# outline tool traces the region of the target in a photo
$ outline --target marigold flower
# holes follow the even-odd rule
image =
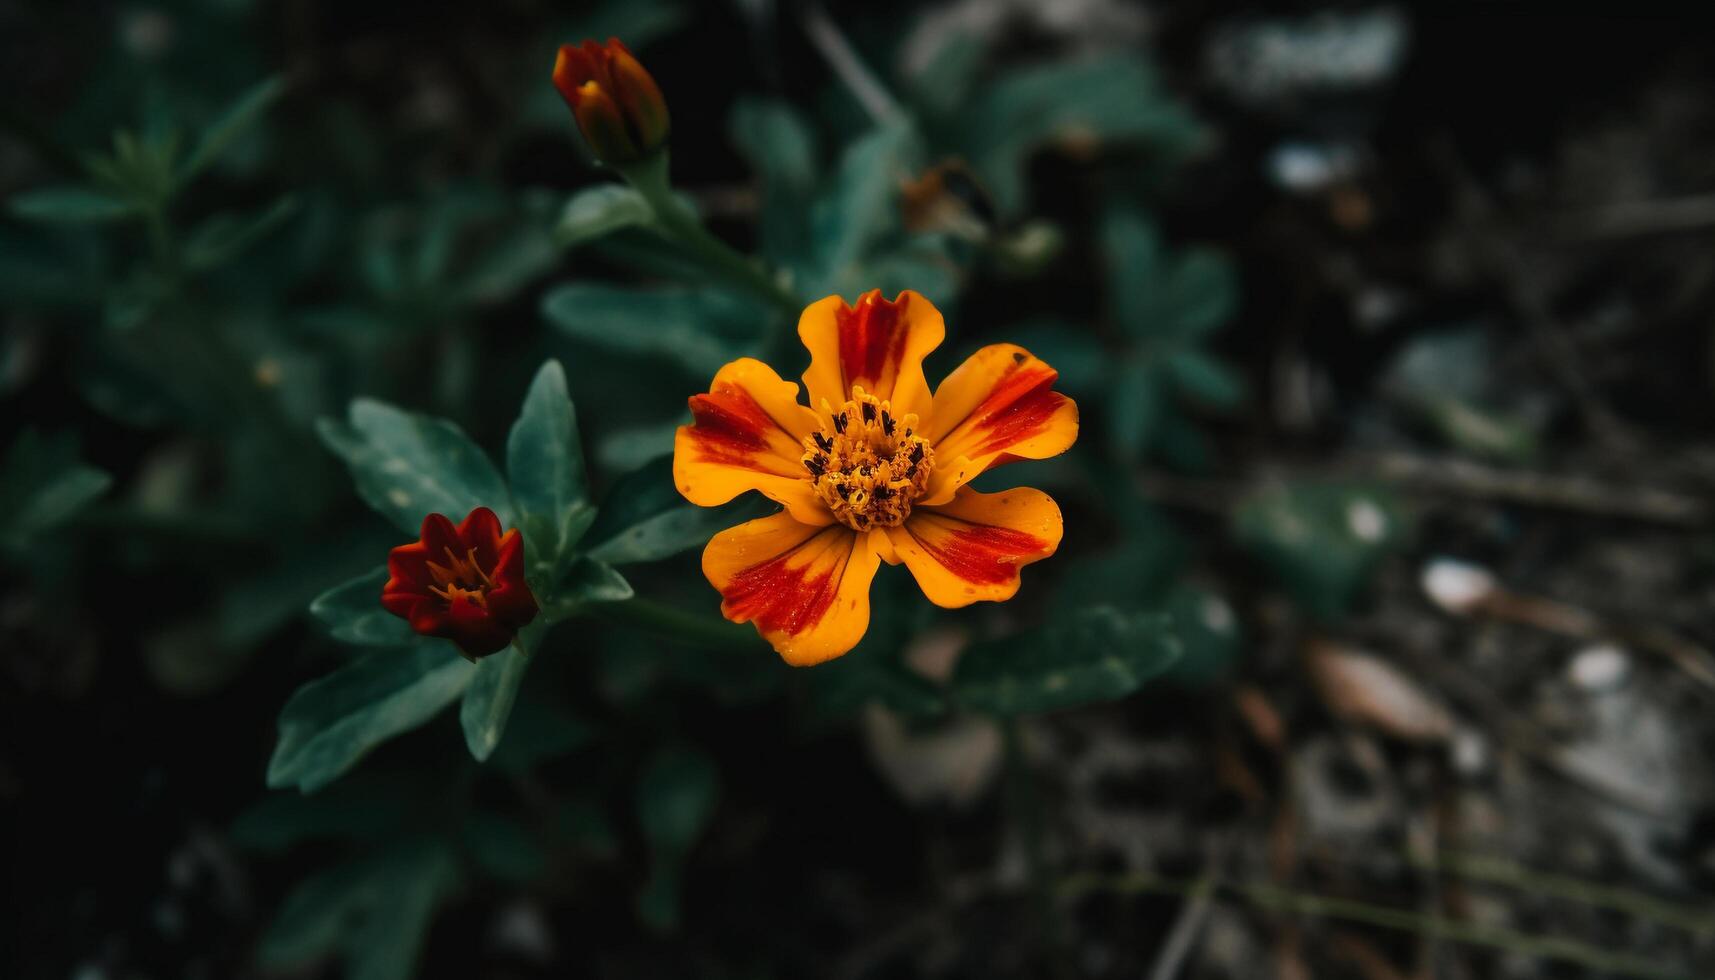
[[[407,620],[417,633],[452,640],[469,659],[492,654],[510,645],[519,630],[537,617],[538,605],[524,577],[523,537],[516,528],[503,532],[497,515],[487,507],[477,507],[457,527],[445,516],[435,512],[424,519],[419,541],[393,548],[388,559],[389,578],[382,591],[381,604],[390,612]]]
[[[679,491],[694,504],[713,507],[754,489],[785,506],[782,512],[715,534],[703,552],[703,572],[723,597],[722,613],[734,622],[752,622],[789,664],[808,665],[838,657],[856,645],[869,625],[869,585],[881,561],[906,565],[930,601],[948,608],[1011,598],[1020,586],[1020,568],[1054,553],[1062,536],[1061,512],[1050,496],[1029,487],[983,494],[965,485],[985,470],[1014,460],[1048,458],[1071,447],[1079,420],[1075,403],[1051,389],[1058,372],[1017,345],[995,344],[977,351],[931,392],[922,369],[923,358],[944,340],[943,317],[923,295],[907,290],[890,303],[873,290],[851,305],[833,295],[804,310],[798,332],[812,359],[803,379],[813,409],[798,402],[798,387],[755,358],[738,359],[718,371],[708,392],[689,399],[694,422],[677,430],[673,473]]]
[[[649,156],[665,143],[671,125],[663,95],[650,74],[617,38],[610,38],[604,46],[587,39],[577,46],[561,45],[552,74],[553,82],[568,105],[590,149],[599,160],[611,165],[626,165]]]

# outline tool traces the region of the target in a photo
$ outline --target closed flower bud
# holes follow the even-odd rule
[[[571,110],[583,136],[595,156],[606,164],[622,166],[647,158],[665,144],[670,130],[669,115],[662,93],[649,73],[619,40],[610,38],[604,46],[587,39],[580,45],[562,45],[558,52],[552,80]]]

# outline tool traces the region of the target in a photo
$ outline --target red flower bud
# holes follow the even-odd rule
[[[663,96],[652,77],[619,40],[611,37],[605,46],[586,39],[580,46],[561,45],[553,72],[553,82],[569,106],[588,145],[597,158],[611,165],[629,164],[647,157],[665,143],[670,127],[668,111]]]
[[[469,657],[481,657],[507,648],[519,630],[535,618],[539,607],[524,578],[523,538],[516,528],[503,532],[495,512],[480,506],[455,527],[447,517],[434,512],[424,519],[419,541],[391,549],[388,562],[390,577],[380,597],[385,609],[407,620],[418,634],[451,639]]]

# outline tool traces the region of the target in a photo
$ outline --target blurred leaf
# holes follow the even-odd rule
[[[946,697],[936,685],[900,664],[888,650],[860,647],[845,656],[818,666],[810,677],[817,716],[828,719],[844,718],[871,703],[876,703],[901,716],[920,719],[938,717],[947,711]]]
[[[447,421],[410,413],[378,401],[360,397],[351,403],[348,423],[323,418],[316,426],[326,446],[345,461],[365,502],[408,534],[418,535],[424,516],[439,512],[457,523],[479,505],[494,509],[503,526],[515,526],[512,503],[505,483],[485,454],[458,427]]]
[[[75,439],[69,436],[46,437],[33,428],[21,432],[0,463],[0,512],[8,516],[0,530],[0,549],[21,554],[41,535],[61,525],[108,490],[113,480],[107,473],[82,463]]]
[[[984,179],[1003,217],[1019,214],[1026,202],[1026,163],[1036,148],[1056,142],[1086,155],[1111,143],[1141,144],[1167,160],[1184,156],[1204,137],[1196,120],[1161,88],[1148,62],[1130,54],[1018,68],[976,89],[978,96],[954,117],[965,153]]]
[[[654,222],[654,212],[640,193],[626,185],[606,184],[581,190],[567,201],[554,228],[553,241],[560,247],[571,247],[606,235],[621,228],[647,226]]]
[[[961,657],[952,683],[956,699],[966,707],[989,715],[1006,716],[1053,710],[1097,701],[1114,700],[1134,692],[1146,681],[1170,668],[1182,654],[1167,617],[1157,614],[1124,613],[1112,607],[1100,606],[1078,612],[1064,621],[1001,640],[972,645]]]
[[[639,914],[653,927],[665,930],[677,926],[679,871],[685,857],[714,812],[718,790],[718,774],[712,761],[704,753],[685,747],[663,749],[649,763],[641,776],[637,792],[637,808],[643,835],[651,851],[652,870],[650,883],[639,897]]]
[[[519,649],[509,648],[484,658],[479,662],[462,699],[460,710],[460,721],[469,751],[478,762],[485,762],[500,743],[523,677],[529,665],[530,657]],[[520,642],[530,644],[534,640],[525,638],[534,630],[535,638],[540,638],[542,627],[534,626],[520,635]]]
[[[1283,588],[1312,615],[1325,619],[1337,618],[1347,610],[1377,564],[1403,541],[1406,529],[1404,514],[1390,492],[1361,485],[1303,483],[1267,489],[1241,504],[1234,515],[1234,534],[1274,575]]]
[[[1167,373],[1179,390],[1188,397],[1217,408],[1232,408],[1241,403],[1245,396],[1245,384],[1231,369],[1200,350],[1187,348],[1172,352],[1164,361]]]
[[[1101,229],[1109,294],[1115,321],[1131,335],[1138,337],[1161,331],[1164,325],[1157,323],[1161,304],[1163,252],[1164,247],[1154,223],[1137,207],[1128,204],[1108,207],[1103,214]]]
[[[1230,261],[1223,256],[1207,249],[1191,249],[1181,254],[1168,276],[1167,291],[1173,307],[1173,329],[1176,335],[1186,339],[1202,337],[1228,322],[1237,308],[1239,296],[1236,277]]]
[[[876,129],[847,145],[831,184],[813,204],[810,214],[815,259],[806,292],[816,295],[835,293],[850,296],[870,287],[869,281],[857,282],[859,263],[882,237],[899,228],[901,220],[897,205],[901,179],[911,171],[907,158],[916,145],[916,135],[909,125],[898,124]]]
[[[1120,365],[1108,398],[1109,439],[1115,456],[1125,462],[1134,462],[1143,457],[1154,442],[1164,413],[1163,396],[1156,367],[1147,360],[1135,357]]]
[[[776,506],[752,494],[719,507],[705,508],[690,504],[678,491],[673,480],[672,458],[662,457],[621,478],[607,494],[599,516],[586,537],[589,556],[614,565],[653,561],[705,545],[713,533],[771,512]]]
[[[1458,449],[1475,455],[1506,462],[1519,463],[1529,461],[1537,455],[1539,445],[1535,430],[1522,421],[1489,411],[1453,397],[1430,397],[1420,401],[1421,409],[1449,444]]]
[[[576,426],[576,413],[568,391],[565,373],[558,361],[549,360],[539,370],[526,395],[520,414],[509,434],[507,445],[507,471],[525,537],[533,544],[532,560],[539,568],[538,578],[552,582],[582,531],[595,516],[589,505],[583,454]]]
[[[133,204],[87,187],[71,185],[42,188],[13,195],[8,202],[8,208],[13,215],[24,220],[60,224],[84,224],[109,222],[130,216],[138,210]]]
[[[543,299],[542,312],[551,324],[568,336],[603,348],[635,354],[657,356],[678,364],[695,376],[712,376],[715,371],[742,351],[742,342],[721,338],[722,326],[730,327],[735,320],[752,325],[763,321],[745,318],[744,308],[727,293],[711,289],[667,288],[640,290],[593,282],[571,282],[555,287]]]
[[[300,969],[336,952],[343,956],[348,980],[406,980],[415,974],[417,961],[436,908],[459,883],[456,859],[444,841],[416,839],[393,844],[381,851],[319,873],[301,883],[289,896],[264,934],[258,956],[265,970]]]
[[[1167,676],[1173,681],[1191,688],[1207,687],[1230,670],[1242,654],[1243,632],[1231,605],[1223,598],[1215,593],[1191,586],[1180,586],[1170,595],[1165,605],[1184,654],[1172,667]]]
[[[788,102],[741,97],[732,108],[728,131],[732,143],[757,174],[761,185],[760,235],[763,253],[780,263],[792,263],[808,250],[808,231],[804,208],[813,190],[818,171],[815,135],[810,125]]]
[[[279,227],[298,211],[298,200],[288,194],[261,211],[246,216],[224,213],[210,217],[193,229],[185,243],[185,263],[193,270],[208,270],[221,266]]]
[[[540,877],[548,865],[548,856],[521,824],[511,817],[482,809],[470,815],[461,831],[461,841],[477,866],[502,881],[524,883]]]
[[[236,817],[231,829],[232,839],[241,847],[279,853],[306,841],[333,839],[371,841],[397,835],[401,827],[409,825],[418,806],[417,796],[434,789],[416,774],[403,777],[396,773],[355,773],[310,796],[292,792],[271,793]]]
[[[385,740],[423,724],[465,691],[478,668],[458,655],[450,643],[433,643],[402,650],[380,650],[300,687],[283,707],[279,720],[280,734],[267,773],[267,784],[274,789],[296,784],[303,792],[315,792],[357,763],[365,753]]]
[[[577,750],[591,741],[595,733],[591,725],[563,706],[525,698],[520,700],[507,727],[507,736],[490,757],[490,764],[509,773],[523,773],[544,762]]]
[[[179,170],[176,181],[182,186],[211,164],[251,127],[261,119],[263,113],[273,105],[286,91],[285,79],[276,76],[260,82],[242,95],[211,125],[205,130]]]

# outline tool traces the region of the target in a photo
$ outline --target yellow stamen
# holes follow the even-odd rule
[[[450,603],[461,596],[486,609],[486,592],[496,584],[488,573],[481,568],[477,561],[474,547],[470,548],[463,558],[456,556],[449,546],[444,549],[447,561],[446,566],[430,561],[426,565],[435,583],[429,590]]]
[[[836,414],[825,401],[822,407],[830,422],[804,440],[803,463],[819,495],[837,519],[857,531],[901,525],[910,514],[912,503],[925,490],[933,464],[933,452],[925,438],[916,434],[919,418],[913,413],[895,419],[889,403],[865,392],[861,386],[853,386],[852,396]]]

